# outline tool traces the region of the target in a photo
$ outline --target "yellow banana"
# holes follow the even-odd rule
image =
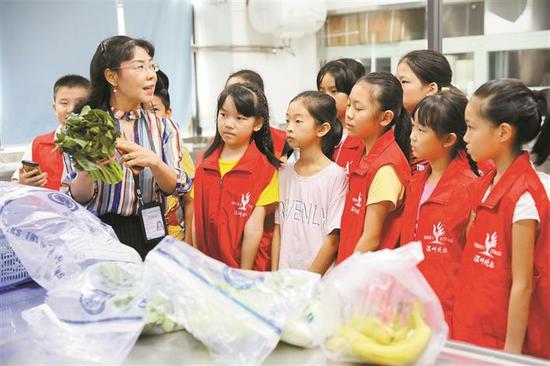
[[[384,365],[403,365],[412,363],[418,359],[428,344],[432,333],[431,329],[423,320],[421,312],[421,303],[414,302],[411,311],[411,319],[413,328],[409,337],[401,341],[386,345],[380,344],[356,332],[349,334],[352,338],[351,345],[351,353],[362,361],[371,362]]]
[[[349,327],[358,331],[364,335],[382,344],[386,345],[392,343],[394,338],[394,333],[393,329],[389,326],[385,325],[381,320],[375,317],[371,316],[367,317],[360,315],[354,315],[349,322]]]
[[[396,315],[393,323],[394,337],[393,341],[398,342],[406,338],[409,333],[414,329],[414,320],[412,316],[412,312],[410,312],[408,316],[407,323],[403,325],[401,322],[401,314]]]
[[[404,326],[394,332],[393,343],[399,342],[405,339],[411,330],[408,326]]]
[[[341,325],[338,330],[336,335],[332,337],[328,340],[326,345],[328,350],[335,353],[347,355],[351,355],[351,347],[352,343],[358,335],[360,335],[357,331],[344,325]]]

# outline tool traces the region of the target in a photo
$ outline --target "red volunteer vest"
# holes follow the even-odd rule
[[[367,195],[371,184],[377,171],[385,165],[390,165],[395,169],[400,180],[406,187],[410,178],[410,165],[395,141],[393,130],[390,129],[379,138],[366,156],[362,158],[357,169],[351,171],[349,181],[349,190],[346,196],[344,211],[342,216],[340,242],[337,258],[337,263],[341,262],[352,254],[363,232],[366,210]],[[390,213],[385,222],[379,249],[389,248],[393,249],[398,242],[400,231],[400,219],[402,207]]]
[[[336,146],[334,150],[333,157],[334,162],[340,166],[345,170],[347,176],[349,176],[349,173],[354,170],[358,167],[365,150],[365,144],[360,138],[354,137],[348,135],[345,140]]]
[[[410,161],[411,175],[414,176],[419,173],[424,171],[429,168],[429,164],[426,160],[422,159],[416,159],[412,153],[410,155]]]
[[[473,198],[474,220],[467,239],[453,310],[453,338],[486,347],[502,349],[505,343],[509,300],[512,281],[511,265],[512,229],[513,214],[517,201],[524,192],[528,191],[533,197],[541,220],[535,248],[534,280],[528,327],[525,345],[530,354],[547,351],[550,343],[549,308],[550,296],[548,278],[549,258],[548,247],[550,240],[548,228],[548,197],[543,186],[530,163],[528,155],[525,151],[512,164],[493,188],[485,202],[481,203],[482,197],[494,178],[496,170],[481,178]]]
[[[279,158],[282,154],[284,146],[286,142],[286,131],[281,130],[273,127],[270,127],[270,131],[271,133],[275,156]]]
[[[57,149],[54,141],[55,137],[55,131],[50,132],[39,136],[34,139],[32,143],[32,160],[40,165],[41,171],[47,173],[47,183],[44,187],[54,190],[59,190],[61,183],[61,179],[63,171],[63,160],[61,152]]]
[[[482,176],[489,174],[493,170],[495,169],[495,163],[491,160],[487,160],[477,163],[478,169],[478,173]],[[413,161],[411,163],[412,174],[413,176],[420,172],[425,171],[428,167],[428,162],[425,160],[418,160],[413,157]]]
[[[402,225],[400,242],[402,246],[413,241],[421,241],[425,258],[418,266],[420,270],[438,297],[443,307],[446,322],[452,327],[452,310],[455,288],[458,277],[463,250],[466,240],[465,233],[470,211],[470,194],[473,184],[477,181],[477,177],[471,170],[465,153],[460,151],[447,168],[430,197],[418,209],[423,191],[431,170],[429,164],[427,169],[414,175],[408,188],[402,218]]]
[[[493,160],[484,160],[486,161],[477,162],[478,170],[481,176],[484,176],[490,174],[495,168],[495,164]]]
[[[241,249],[244,227],[254,208],[261,193],[269,183],[275,171],[275,167],[270,164],[267,159],[257,148],[253,140],[245,153],[234,168],[221,177],[218,161],[221,153],[221,147],[216,150],[199,165],[195,173],[194,198],[194,207],[196,238],[195,243],[198,249],[207,255],[223,262],[229,266],[236,268],[240,268]]]

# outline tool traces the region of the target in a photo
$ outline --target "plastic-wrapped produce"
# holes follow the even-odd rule
[[[172,303],[165,306],[173,311],[163,315],[163,319],[171,324],[183,324],[185,329],[206,345],[216,362],[228,364],[260,364],[273,350],[279,341],[282,330],[290,315],[301,312],[309,301],[320,277],[310,272],[293,270],[283,270],[275,272],[259,272],[242,270],[231,268],[218,261],[206,256],[189,245],[171,238],[165,238],[145,259],[145,281],[149,289],[148,298],[162,298]]]
[[[334,291],[326,291],[322,286],[317,286],[313,295],[306,308],[289,319],[284,328],[281,339],[286,343],[305,348],[312,348],[319,347],[326,337],[334,332],[338,326],[340,321],[340,299]]]
[[[142,285],[143,264],[137,252],[131,248],[120,243],[111,228],[101,223],[98,218],[67,196],[50,190],[5,183],[0,183],[0,228],[9,244],[32,278],[47,291],[46,303],[23,312],[23,318],[28,321],[35,347],[42,349],[47,356],[46,363],[77,362],[121,363],[135,342],[142,329],[146,305]]]
[[[339,325],[322,345],[324,351],[331,360],[392,365],[406,365],[411,364],[426,365],[433,364],[442,349],[447,338],[448,330],[438,298],[417,268],[417,264],[423,259],[422,249],[419,243],[414,243],[395,250],[384,250],[362,254],[356,253],[331,271],[322,281],[323,290],[335,292],[340,300]]]

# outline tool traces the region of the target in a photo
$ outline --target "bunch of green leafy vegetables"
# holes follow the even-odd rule
[[[56,135],[56,145],[61,152],[69,154],[72,157],[74,166],[78,170],[87,172],[93,180],[97,180],[110,184],[114,184],[120,182],[124,176],[121,166],[116,157],[115,150],[115,143],[120,134],[115,122],[108,112],[98,109],[92,109],[86,105],[82,109],[80,114],[72,113],[65,122],[65,127]]]

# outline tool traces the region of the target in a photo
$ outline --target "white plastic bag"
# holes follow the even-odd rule
[[[33,339],[44,352],[56,356],[47,358],[54,364],[66,360],[114,364],[122,362],[135,342],[143,325],[146,303],[142,286],[143,264],[136,250],[120,243],[111,228],[105,225],[96,217],[66,195],[49,190],[5,183],[0,183],[0,229],[31,277],[47,291],[46,303],[23,313],[23,318],[29,322]]]
[[[169,307],[173,312],[164,315],[166,319],[177,324],[183,324],[186,330],[206,345],[215,361],[219,363],[256,365],[261,363],[273,350],[279,341],[282,329],[289,316],[303,310],[308,302],[319,279],[318,275],[309,272],[293,270],[273,272],[259,272],[234,269],[201,253],[186,243],[167,237],[152,251],[147,255],[145,262],[145,281],[150,291],[147,298],[162,298],[172,303]]]
[[[325,341],[322,345],[323,350],[331,360],[392,365],[403,365],[407,364],[428,365],[434,363],[447,338],[448,329],[439,300],[416,266],[423,258],[421,243],[413,243],[394,250],[384,250],[362,254],[356,253],[331,271],[322,281],[321,285],[325,291],[333,291],[340,299],[340,318],[339,325]]]

